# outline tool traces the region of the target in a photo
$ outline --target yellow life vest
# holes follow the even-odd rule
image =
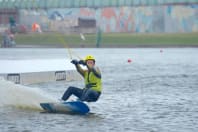
[[[91,86],[91,89],[96,91],[101,92],[102,90],[102,85],[101,78],[96,77],[93,72],[89,72],[89,74],[87,70],[84,75],[85,84],[87,87],[87,85]]]

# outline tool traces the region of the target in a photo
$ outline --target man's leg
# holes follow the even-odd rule
[[[83,91],[82,89],[70,86],[65,92],[62,97],[62,101],[63,99],[64,101],[68,99],[72,94],[78,97],[79,98],[81,98]]]
[[[83,92],[83,94],[81,98],[82,101],[93,102],[97,101],[100,95],[100,93],[96,91],[89,89],[87,89],[87,90]]]

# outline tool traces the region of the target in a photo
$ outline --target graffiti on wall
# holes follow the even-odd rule
[[[198,30],[198,5],[178,6],[173,6],[169,5],[171,6],[140,7],[129,7],[111,8],[107,8],[94,10],[89,8],[83,9],[80,10],[79,15],[81,17],[94,17],[97,21],[97,25],[101,27],[104,32],[197,32]]]
[[[123,7],[101,8],[79,8],[57,9],[49,9],[46,14],[50,21],[51,20],[58,19],[62,21],[66,21],[69,19],[74,21],[79,18],[83,18],[94,19],[97,21],[97,26],[101,28],[103,32],[144,32],[142,33],[149,32],[198,32],[198,5],[168,5],[166,6],[153,6]],[[68,22],[66,27],[73,26],[73,21],[72,23]]]
[[[165,17],[166,31],[171,32],[197,32],[198,30],[198,5],[194,5],[190,6],[175,6],[177,7],[172,6],[168,6],[165,10],[166,12],[164,16]]]

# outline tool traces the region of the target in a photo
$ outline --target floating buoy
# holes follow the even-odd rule
[[[127,62],[130,63],[133,61],[130,59],[128,59]]]

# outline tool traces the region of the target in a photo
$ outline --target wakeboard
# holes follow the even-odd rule
[[[53,113],[62,113],[77,114],[87,114],[90,110],[87,104],[84,103],[80,101],[73,101],[69,102],[64,102],[48,103],[40,103],[40,105],[46,112]]]

